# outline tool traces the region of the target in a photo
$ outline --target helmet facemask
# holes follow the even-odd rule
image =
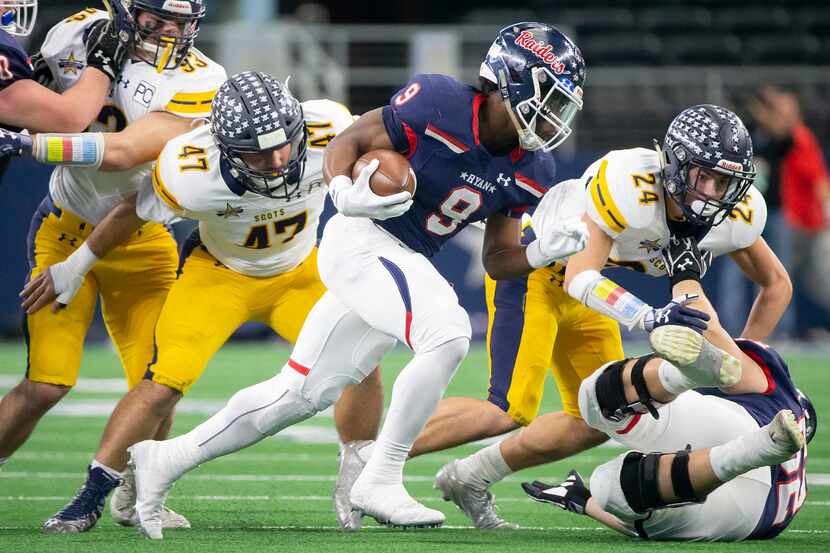
[[[134,27],[134,44],[133,53],[135,57],[155,67],[157,72],[176,69],[184,62],[198,34],[200,16],[188,15],[179,16],[145,8],[133,8],[132,13],[132,23]],[[153,22],[159,22],[159,20],[175,22],[179,30],[179,34],[162,34],[161,30],[162,26],[149,24],[139,25],[139,19],[142,13],[154,15]]]
[[[271,198],[288,200],[296,191],[303,177],[307,158],[307,130],[304,124],[301,131],[289,140],[285,140],[285,133],[283,129],[279,129],[276,134],[282,133],[282,137],[276,137],[276,140],[283,139],[281,143],[263,150],[249,150],[223,147],[219,141],[221,152],[231,167],[231,172],[243,185],[247,189],[254,193]],[[259,169],[252,167],[246,163],[240,154],[253,153],[269,153],[290,143],[291,147],[291,155],[288,163],[282,168]]]
[[[27,36],[32,32],[37,18],[38,4],[38,0],[9,0],[5,1],[0,1],[0,27],[11,35],[23,37]]]

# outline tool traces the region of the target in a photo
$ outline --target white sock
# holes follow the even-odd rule
[[[372,482],[387,484],[402,484],[403,467],[413,443],[429,418],[455,372],[466,354],[470,341],[465,338],[459,338],[444,344],[429,352],[416,354],[400,373],[393,387],[391,402],[380,434],[374,446],[374,450],[360,478]]]
[[[104,470],[108,474],[115,479],[121,479],[123,475],[122,476],[122,472],[116,470],[93,459],[90,464],[91,468],[100,468]]]
[[[674,395],[679,395],[684,392],[693,389],[697,386],[695,382],[682,373],[679,369],[664,359],[658,367],[658,377],[661,384],[666,391]]]
[[[458,461],[457,466],[460,478],[464,481],[478,485],[483,488],[488,488],[513,473],[512,469],[508,466],[500,451],[500,442],[486,447],[467,457]]]
[[[169,450],[172,459],[184,471],[191,469],[206,461],[243,449],[289,426],[307,418],[315,413],[310,404],[296,390],[300,389],[305,377],[286,365],[280,373],[273,378],[238,391],[221,410],[185,435],[163,442]]]
[[[709,453],[710,463],[714,473],[721,482],[727,482],[738,476],[756,468],[767,466],[765,458],[769,456],[771,448],[774,452],[778,449],[766,427],[757,430],[740,436],[721,445],[711,448]]]

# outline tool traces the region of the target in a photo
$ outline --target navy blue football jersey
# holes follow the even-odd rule
[[[407,157],[417,177],[417,188],[412,207],[401,217],[374,222],[412,249],[428,257],[439,251],[445,242],[470,223],[483,220],[495,212],[515,218],[537,204],[547,189],[554,184],[555,164],[551,153],[525,151],[518,147],[508,155],[494,156],[481,144],[478,132],[479,112],[486,97],[474,88],[444,75],[418,75],[392,97],[389,105],[383,108],[383,118],[386,130],[396,150]]]
[[[760,426],[764,426],[771,422],[777,412],[783,409],[790,409],[801,424],[804,432],[805,412],[799,400],[799,393],[791,377],[786,363],[776,351],[767,345],[749,340],[736,340],[739,347],[763,369],[768,381],[768,389],[762,394],[750,394],[728,395],[717,389],[702,389],[697,391],[706,395],[715,395],[739,404],[753,417]],[[770,539],[782,532],[794,518],[806,499],[806,480],[805,476],[807,457],[806,447],[784,463],[771,467],[771,487],[762,517],[755,529],[748,539]]]

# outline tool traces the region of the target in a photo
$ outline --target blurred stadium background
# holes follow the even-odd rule
[[[480,61],[499,28],[513,21],[540,20],[560,26],[581,46],[588,65],[585,108],[579,115],[574,136],[555,152],[561,179],[579,175],[591,161],[611,149],[651,145],[652,138],[662,138],[669,121],[683,107],[702,102],[723,103],[738,111],[750,126],[756,126],[746,106],[763,85],[776,85],[794,93],[800,102],[804,122],[816,134],[820,145],[830,145],[830,4],[821,0],[620,0],[610,4],[601,0],[460,1],[430,0],[404,3],[372,0],[357,3],[290,0],[208,0],[208,14],[196,46],[226,67],[229,74],[254,67],[291,80],[292,89],[302,99],[326,97],[343,102],[357,115],[382,104],[416,72],[441,72],[475,84]],[[0,335],[17,340],[20,331],[17,293],[27,275],[25,241],[30,215],[47,189],[48,169],[17,159],[0,187],[0,205],[5,206],[0,225],[3,240],[0,246]],[[820,344],[830,323],[824,303],[824,274],[830,273],[830,239],[824,230],[796,234],[796,246],[779,253],[788,258],[797,250],[808,265],[799,269],[793,314],[779,339],[810,338]],[[480,337],[485,323],[479,231],[469,230],[437,258],[440,268],[454,283]],[[705,281],[730,331],[741,331],[753,290],[721,259]],[[52,23],[96,2],[42,1],[38,27],[26,46],[34,53]],[[664,302],[668,291],[625,271],[616,277],[656,303]],[[776,177],[776,167],[760,162],[759,189],[769,188],[768,176]],[[245,327],[240,336],[266,336],[271,334],[256,327]],[[780,206],[778,187],[773,184],[767,203]],[[789,224],[770,214],[770,232]],[[90,337],[102,340],[104,333],[99,322]]]

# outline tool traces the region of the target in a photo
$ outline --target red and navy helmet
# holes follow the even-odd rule
[[[178,68],[186,58],[198,34],[199,24],[206,12],[205,0],[109,0],[112,17],[120,31],[132,37],[134,56],[154,66],[158,72]],[[159,20],[175,22],[178,28],[178,34],[164,34]],[[150,23],[139,23],[139,16],[145,12],[153,16]]]
[[[723,107],[710,104],[702,104],[685,109],[672,121],[664,139],[661,154],[662,181],[667,191],[680,206],[686,219],[692,223],[705,226],[713,226],[722,222],[745,196],[755,177],[755,170],[751,137],[739,117],[731,111]],[[703,197],[697,193],[697,182],[691,182],[690,170],[694,165],[730,177],[721,198]]]
[[[523,22],[511,25],[501,30],[489,50],[480,70],[480,77],[496,84],[500,92],[518,132],[520,144],[526,150],[552,151],[572,134],[572,121],[583,105],[582,97],[586,71],[585,63],[580,51],[570,38],[552,26],[536,22]]]
[[[305,169],[308,135],[301,104],[292,94],[286,85],[267,73],[247,71],[230,77],[218,90],[212,104],[210,129],[224,159],[230,166],[230,172],[243,186],[252,192],[267,197],[289,199],[299,186]],[[270,170],[257,169],[247,165],[240,154],[254,154],[271,152],[288,144],[292,145],[290,159],[286,167]]]

